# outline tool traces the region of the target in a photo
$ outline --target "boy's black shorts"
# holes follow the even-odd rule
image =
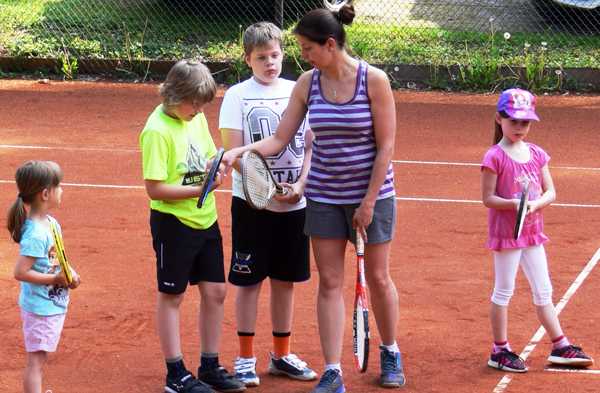
[[[267,277],[283,281],[294,282],[307,281],[310,277],[309,252],[309,240],[303,231],[305,216],[305,209],[282,213],[253,209],[241,198],[233,197],[231,206],[232,222],[232,253],[231,264],[228,279],[232,284],[239,286],[248,286],[258,284]]]
[[[192,228],[184,224],[173,215],[151,210],[150,224],[153,241],[153,246],[156,256],[158,290],[163,293],[178,294],[185,292],[187,285],[196,285],[201,281],[221,283],[225,282],[223,250],[221,233],[217,222],[207,229],[203,230]]]

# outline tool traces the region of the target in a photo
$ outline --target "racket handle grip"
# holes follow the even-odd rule
[[[364,255],[364,241],[361,234],[357,231],[356,232],[356,251],[358,255]]]
[[[281,196],[283,196],[287,195],[288,191],[287,187],[284,187],[280,185],[279,184],[276,188],[276,193]]]

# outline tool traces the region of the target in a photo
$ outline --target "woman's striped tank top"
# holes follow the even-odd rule
[[[367,88],[367,63],[361,61],[358,68],[355,94],[349,102],[340,104],[328,102],[321,93],[320,78],[320,70],[314,69],[312,77],[312,81],[308,98],[309,124],[315,136],[310,170],[305,191],[306,197],[317,202],[336,204],[356,204],[361,202],[367,190],[376,153],[376,146],[374,137],[373,122]],[[393,176],[393,169],[390,162],[385,180],[379,192],[377,200],[395,196]]]

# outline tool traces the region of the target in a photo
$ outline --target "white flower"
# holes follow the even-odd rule
[[[397,66],[395,66],[394,69],[395,72],[398,72],[399,71],[399,67]]]
[[[547,46],[547,42],[541,42],[542,47],[546,47]]]
[[[529,43],[525,42],[524,47],[526,49],[530,48],[531,45]]]
[[[493,16],[490,16],[489,19],[489,23],[493,23],[495,19]]]
[[[505,40],[509,40],[511,36],[512,35],[508,32],[505,32],[503,36]]]
[[[558,69],[556,71],[555,69],[555,74],[558,76],[562,75],[562,70]]]

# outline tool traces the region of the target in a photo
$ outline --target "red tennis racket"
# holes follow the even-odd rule
[[[364,268],[364,242],[361,235],[357,232],[356,245],[357,270],[356,281],[356,287],[353,318],[353,350],[357,369],[363,373],[367,370],[369,353],[369,330],[367,290]]]

